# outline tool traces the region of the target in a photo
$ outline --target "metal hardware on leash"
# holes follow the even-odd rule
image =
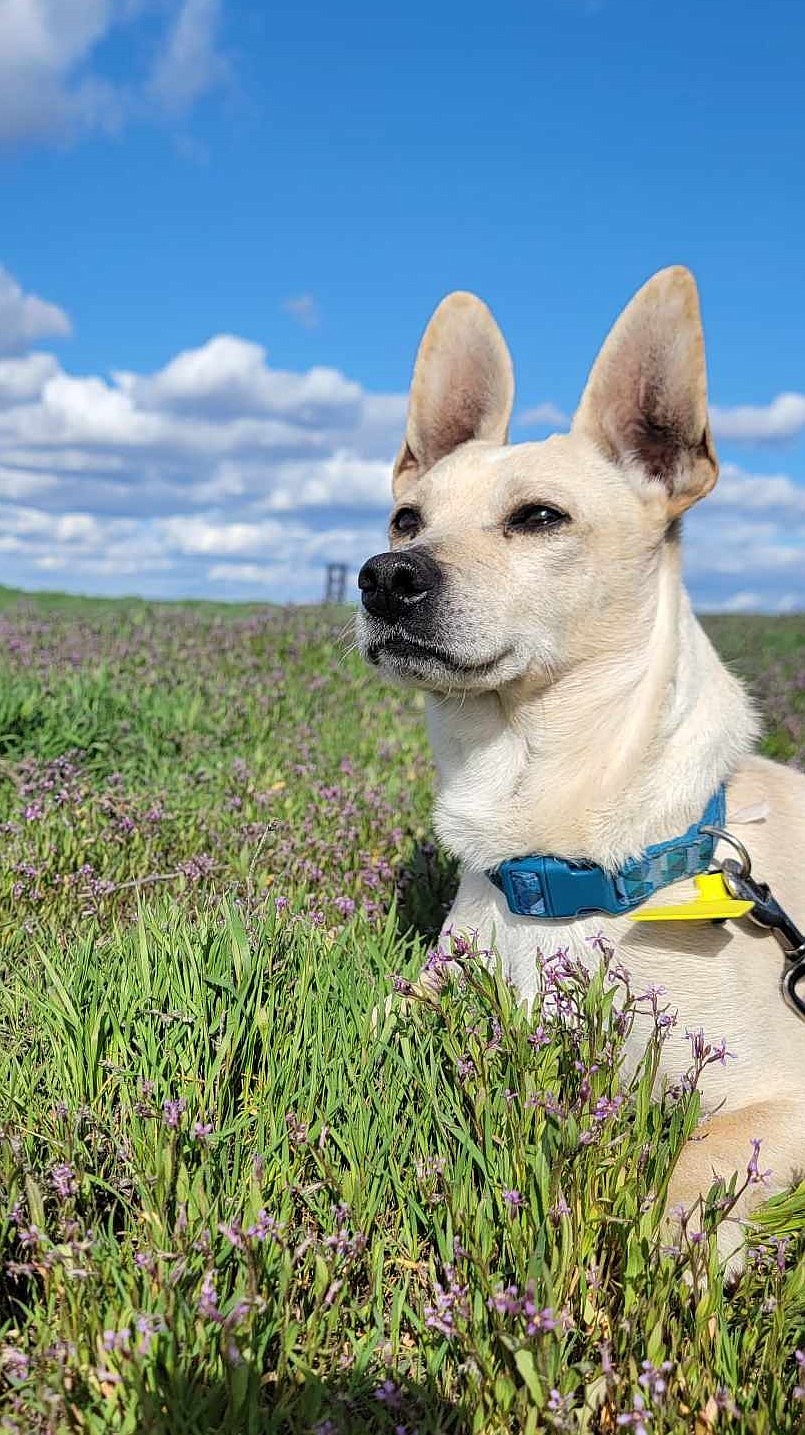
[[[796,925],[771,892],[768,884],[756,881],[751,874],[751,860],[744,845],[731,834],[720,828],[707,826],[700,830],[728,842],[739,855],[740,863],[729,857],[718,865],[726,887],[732,898],[753,902],[752,910],[746,914],[750,921],[773,934],[781,948],[788,966],[782,978],[781,986],[784,1000],[800,1017],[805,1018],[805,935]]]

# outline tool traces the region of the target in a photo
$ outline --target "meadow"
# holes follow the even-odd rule
[[[544,953],[543,1000],[528,1016],[463,938],[452,944],[463,975],[438,1002],[405,999],[424,961],[439,980],[445,955],[434,946],[456,875],[430,835],[431,768],[418,695],[382,685],[350,649],[347,611],[30,598],[3,590],[0,606],[0,1429],[8,1435],[115,1432],[203,1435],[262,1432],[501,1432],[794,1432],[802,1429],[805,1394],[805,1202],[802,1192],[766,1203],[749,1235],[744,1273],[726,1284],[713,1239],[734,1193],[713,1188],[703,1238],[662,1228],[663,1197],[678,1151],[697,1123],[697,1076],[718,1055],[718,1031],[692,1041],[690,1068],[660,1100],[650,1093],[669,1018],[657,994],[637,992],[602,939],[600,973],[591,980],[560,953]],[[732,666],[750,680],[766,719],[765,751],[787,762],[805,762],[805,618],[711,619],[707,627]],[[624,1036],[637,1021],[647,1036],[645,1060],[631,1081],[619,1072]]]

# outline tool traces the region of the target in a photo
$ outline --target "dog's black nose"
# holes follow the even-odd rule
[[[358,580],[363,605],[371,615],[391,623],[396,622],[412,613],[438,586],[441,580],[441,572],[435,561],[424,552],[410,551],[400,553],[388,552],[377,555],[369,559],[360,570]]]

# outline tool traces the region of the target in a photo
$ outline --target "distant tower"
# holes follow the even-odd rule
[[[326,571],[326,586],[323,600],[325,604],[344,604],[346,593],[347,563],[328,563]]]

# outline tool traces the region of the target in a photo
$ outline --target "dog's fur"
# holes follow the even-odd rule
[[[708,424],[704,348],[696,286],[688,270],[676,267],[655,274],[621,314],[595,363],[569,434],[514,446],[506,444],[514,390],[511,359],[490,311],[472,294],[453,293],[437,308],[421,343],[412,382],[406,435],[393,471],[396,509],[415,510],[402,534],[392,519],[391,549],[428,562],[440,582],[402,617],[359,616],[359,644],[370,661],[429,692],[429,729],[438,769],[437,833],[462,864],[462,880],[446,929],[477,932],[482,945],[496,948],[509,978],[527,998],[536,993],[538,957],[564,947],[591,967],[598,958],[588,938],[603,930],[631,974],[633,990],[660,983],[679,1019],[664,1052],[663,1074],[673,1079],[689,1065],[688,1029],[725,1042],[734,1059],[707,1067],[702,1094],[710,1118],[677,1166],[669,1203],[692,1204],[718,1174],[744,1173],[754,1138],[762,1138],[761,1164],[774,1170],[771,1188],[750,1187],[745,1203],[800,1178],[805,1168],[805,1024],[782,1002],[779,985],[784,962],[775,940],[750,924],[639,923],[608,916],[553,922],[515,916],[482,870],[510,857],[543,852],[615,866],[644,847],[685,832],[721,781],[728,785],[728,822],[750,849],[754,869],[801,925],[805,920],[805,776],[753,755],[755,718],[742,686],[726,671],[693,614],[680,577],[680,515],[714,486],[718,469]],[[530,532],[511,519],[525,505],[546,505],[568,519]],[[657,894],[655,904],[693,898],[691,881]]]

